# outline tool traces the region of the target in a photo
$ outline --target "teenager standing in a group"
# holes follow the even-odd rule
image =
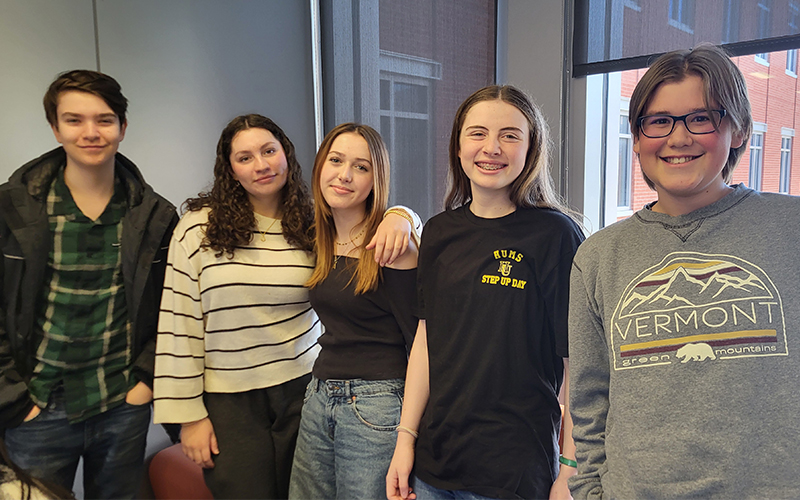
[[[404,405],[394,456],[387,478],[388,498],[453,498],[453,491],[477,497],[524,498],[568,497],[566,479],[575,472],[570,418],[565,416],[564,458],[559,472],[558,437],[561,415],[557,397],[563,382],[568,388],[567,313],[569,273],[574,253],[583,238],[581,230],[555,195],[549,174],[547,127],[541,114],[524,93],[511,86],[489,86],[474,93],[460,106],[454,121],[450,144],[450,189],[446,201],[446,211],[432,218],[425,227],[418,261],[420,321],[409,362]]]

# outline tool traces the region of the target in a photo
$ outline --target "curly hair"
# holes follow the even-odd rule
[[[294,145],[279,126],[269,118],[256,114],[237,116],[223,130],[217,145],[214,172],[214,184],[209,191],[199,193],[197,197],[186,200],[184,210],[196,211],[209,206],[208,223],[202,245],[215,251],[218,258],[225,252],[232,258],[236,248],[246,245],[251,241],[256,223],[253,206],[246,191],[234,177],[230,159],[233,138],[240,132],[252,128],[259,128],[269,131],[280,142],[286,157],[288,168],[286,183],[281,191],[282,233],[289,244],[302,250],[314,251],[313,207],[307,186],[302,177],[302,169],[297,160]]]

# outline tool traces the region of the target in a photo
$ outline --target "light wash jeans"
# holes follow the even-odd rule
[[[415,494],[417,500],[487,500],[491,498],[482,496],[468,491],[452,490],[445,490],[434,487],[424,482],[412,474],[410,481],[410,486]]]
[[[37,417],[14,428],[6,430],[5,437],[6,445],[12,460],[35,477],[55,482],[71,492],[79,459],[84,458],[84,489],[86,498],[117,499],[132,499],[138,497],[144,465],[146,437],[150,421],[150,404],[136,406],[124,402],[110,410],[75,424],[68,423],[64,403],[64,391],[56,389],[52,394],[47,406]]]
[[[404,383],[402,379],[372,381],[366,380],[333,380],[321,381],[313,377],[306,392],[291,477],[289,492],[289,499],[386,499],[385,477],[394,451],[396,440],[396,428],[400,420]]]

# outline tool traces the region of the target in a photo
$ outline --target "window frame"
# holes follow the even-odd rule
[[[789,194],[791,187],[791,174],[792,146],[794,133],[794,129],[782,129],[780,162],[779,185],[778,193]]]
[[[797,78],[797,69],[798,49],[790,49],[786,51],[786,68],[785,73],[788,75]]]
[[[695,0],[670,0],[668,10],[668,24],[689,34],[694,34],[694,30],[695,12],[696,4]]]
[[[754,129],[750,141],[749,148],[750,152],[749,161],[748,186],[755,190],[760,191],[762,187],[763,173],[763,165],[764,145],[766,129],[766,124],[760,124],[763,128],[756,126],[759,124],[754,124]],[[757,138],[761,139],[755,144]]]
[[[620,155],[618,167],[617,206],[617,216],[623,216],[632,213],[633,183],[633,138],[629,120],[629,99],[621,99],[620,104],[620,130],[623,124],[627,124],[626,132],[619,131],[620,154],[623,147],[623,141],[627,142],[627,163],[623,165],[623,157]],[[622,195],[624,190],[624,198]]]

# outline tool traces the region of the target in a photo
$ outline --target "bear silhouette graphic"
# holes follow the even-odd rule
[[[690,360],[698,361],[702,361],[706,359],[711,359],[715,361],[716,357],[710,345],[705,343],[688,343],[683,346],[677,351],[676,355],[683,358],[682,363],[686,363]]]

